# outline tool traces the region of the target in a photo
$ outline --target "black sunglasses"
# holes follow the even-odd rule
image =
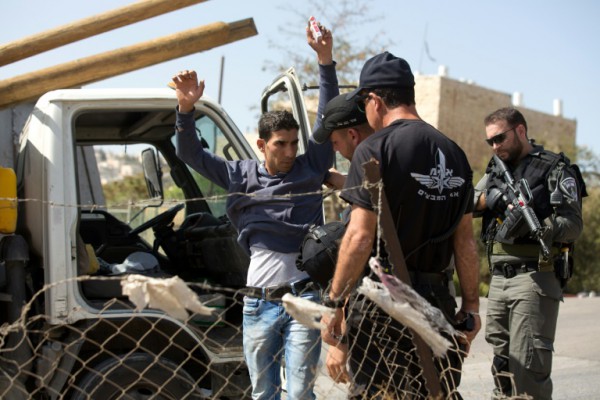
[[[502,143],[506,140],[506,137],[507,133],[515,129],[515,127],[513,127],[492,137],[493,138],[486,139],[486,141],[489,146],[493,146],[493,144],[497,144],[498,145]]]
[[[363,113],[365,113],[366,108],[365,106],[366,104],[365,103],[371,96],[369,92],[365,93],[367,94],[358,95],[356,96],[355,101],[359,110]]]

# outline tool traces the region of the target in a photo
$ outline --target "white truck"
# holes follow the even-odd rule
[[[249,378],[243,359],[241,332],[241,295],[234,290],[244,287],[249,258],[236,243],[236,233],[224,215],[225,192],[194,172],[176,157],[174,133],[176,99],[173,90],[167,89],[74,89],[49,92],[39,99],[22,132],[16,162],[18,217],[15,233],[0,235],[0,320],[0,398],[79,399],[153,398],[164,399],[199,398],[241,398],[249,396]],[[153,274],[182,277],[201,296],[221,295],[223,312],[219,321],[181,321],[155,309],[136,310],[122,293],[120,282],[128,273],[111,278],[102,275],[104,265],[120,265],[136,251],[151,254],[160,264]],[[196,105],[195,117],[198,131],[209,150],[231,160],[258,157],[221,105],[203,97]],[[300,153],[304,150],[310,129],[301,91],[292,68],[266,88],[261,103],[262,112],[285,102],[301,125]],[[115,157],[131,161],[113,166],[118,172],[106,173]],[[149,193],[140,194],[140,181]],[[153,209],[157,215],[143,221]],[[91,268],[93,259],[102,267]],[[133,176],[124,176],[127,169]]]

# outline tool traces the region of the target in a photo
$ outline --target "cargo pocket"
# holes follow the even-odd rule
[[[554,273],[555,272],[536,272],[531,275],[532,281],[532,290],[541,296],[544,296],[554,300],[558,301],[562,300],[562,290],[559,282]]]
[[[552,360],[553,344],[551,340],[539,337],[534,337],[532,340],[526,365],[526,368],[537,374],[544,376],[550,374],[552,366]]]

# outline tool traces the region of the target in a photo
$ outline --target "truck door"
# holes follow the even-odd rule
[[[301,87],[293,67],[274,79],[272,83],[264,89],[261,101],[261,113],[269,111],[282,109],[290,111],[298,122],[300,127],[299,133],[300,139],[298,154],[304,153],[308,145],[308,140],[312,132],[311,127],[305,105]]]

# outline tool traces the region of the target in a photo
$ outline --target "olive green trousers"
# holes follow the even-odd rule
[[[553,271],[520,273],[510,279],[500,275],[492,275],[488,299],[487,319],[485,333],[487,342],[493,347],[494,357],[492,372],[496,386],[495,394],[498,398],[526,394],[536,399],[552,399],[552,384],[551,375],[553,350],[559,306],[562,296],[560,285]]]

